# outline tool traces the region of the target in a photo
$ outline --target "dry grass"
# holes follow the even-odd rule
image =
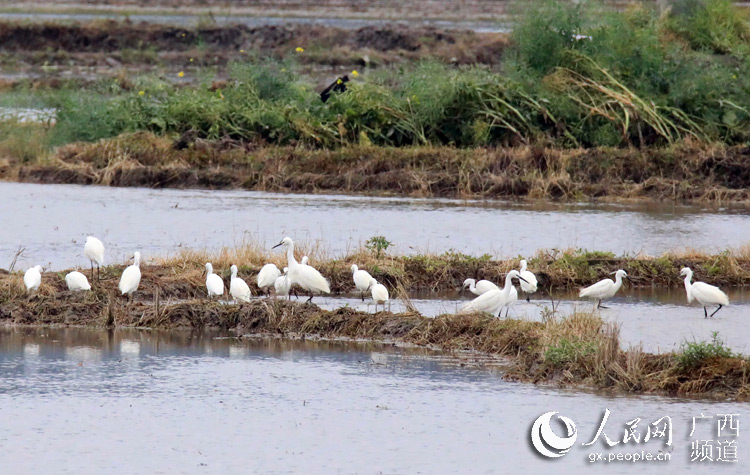
[[[300,147],[263,146],[226,140],[215,141],[188,140],[188,148],[175,150],[172,140],[147,133],[134,133],[90,144],[80,143],[63,146],[51,157],[26,164],[21,160],[10,158],[5,174],[23,181],[42,183],[69,183],[180,188],[241,189],[280,192],[374,194],[425,197],[490,198],[518,198],[572,200],[587,198],[612,201],[633,200],[665,200],[741,204],[750,204],[750,164],[747,148],[685,143],[658,149],[589,149],[563,150],[534,147],[459,149],[448,147],[409,147],[399,148],[356,146],[333,150],[313,150]]]

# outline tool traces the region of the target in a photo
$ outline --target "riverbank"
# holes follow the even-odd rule
[[[669,253],[659,256],[616,256],[612,253],[581,250],[553,251],[539,251],[535,256],[526,256],[530,270],[536,274],[542,295],[552,292],[574,290],[610,276],[616,269],[625,269],[629,276],[629,286],[644,288],[681,287],[683,278],[679,275],[681,267],[691,267],[697,279],[727,288],[750,285],[750,250],[744,248],[712,255],[691,251]],[[484,279],[501,284],[509,270],[519,268],[519,258],[494,261],[490,255],[474,256],[453,252],[407,256],[393,256],[382,250],[378,258],[378,248],[371,244],[371,250],[362,249],[345,256],[330,256],[316,246],[297,245],[297,258],[308,254],[311,264],[329,280],[331,291],[335,294],[354,294],[350,265],[356,264],[388,287],[393,298],[412,293],[437,292],[456,292],[467,278]],[[228,287],[231,265],[238,264],[239,276],[249,284],[254,295],[261,294],[255,283],[255,277],[263,265],[270,262],[281,268],[286,267],[286,257],[254,244],[213,254],[197,251],[183,251],[172,257],[151,260],[141,265],[142,277],[138,295],[151,300],[158,291],[161,298],[182,300],[205,297],[204,264],[209,261]],[[0,303],[26,298],[21,271],[10,272],[0,270]],[[67,292],[63,276],[70,270],[43,273],[40,294],[50,296]],[[117,294],[117,283],[125,265],[112,265],[101,268],[101,292]],[[80,269],[88,275],[88,269]]]
[[[591,314],[576,314],[563,318],[549,318],[542,322],[508,319],[503,320],[481,315],[443,315],[427,319],[417,313],[392,314],[384,311],[374,315],[345,307],[331,311],[323,310],[314,305],[291,302],[281,299],[263,299],[240,305],[221,304],[204,300],[192,300],[169,305],[158,301],[126,304],[123,299],[98,291],[91,293],[70,293],[54,296],[40,295],[0,305],[0,324],[112,326],[169,329],[229,329],[240,335],[269,335],[286,338],[358,339],[406,343],[449,351],[471,351],[509,358],[506,379],[567,387],[590,387],[628,393],[649,393],[745,400],[750,394],[750,383],[746,374],[747,359],[724,347],[719,340],[686,344],[680,352],[659,355],[645,353],[638,348],[620,349],[618,328]]]
[[[173,139],[146,133],[135,133],[91,143],[75,143],[27,160],[17,157],[0,160],[0,179],[41,184],[86,184],[129,187],[231,189],[279,192],[354,194],[475,199],[548,199],[574,201],[591,200],[646,200],[740,205],[750,203],[750,148],[743,146],[706,145],[688,142],[665,148],[628,149],[606,148],[561,150],[556,148],[532,147],[458,149],[450,147],[393,147],[351,146],[336,150],[319,150],[302,147],[261,146],[230,140],[206,141],[189,134]],[[22,152],[19,141],[7,141],[5,156]]]

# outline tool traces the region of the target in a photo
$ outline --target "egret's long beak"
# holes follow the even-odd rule
[[[520,276],[517,276],[518,279],[528,283],[528,281],[519,275]]]
[[[274,249],[282,245],[284,243],[282,242],[281,242],[276,245],[271,248]]]

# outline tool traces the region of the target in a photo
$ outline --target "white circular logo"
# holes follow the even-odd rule
[[[541,455],[551,458],[556,458],[561,457],[566,454],[575,443],[577,436],[577,431],[574,422],[569,418],[562,416],[557,417],[565,424],[567,431],[567,437],[559,437],[553,432],[550,424],[552,416],[558,413],[557,411],[550,411],[539,416],[535,421],[531,429],[531,440],[534,447]]]

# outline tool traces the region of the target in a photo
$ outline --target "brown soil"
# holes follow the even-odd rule
[[[632,149],[585,149],[565,150],[536,147],[457,149],[446,147],[393,148],[377,147],[349,147],[337,150],[311,150],[303,148],[266,146],[223,140],[212,142],[191,139],[174,141],[145,133],[138,133],[90,144],[73,144],[59,148],[52,159],[39,164],[24,165],[11,157],[2,170],[2,177],[36,183],[64,183],[181,188],[238,189],[280,192],[383,194],[420,197],[553,199],[562,200],[600,199],[611,200],[646,199],[740,204],[750,201],[750,147],[684,143],[668,148]]]
[[[312,25],[297,25],[250,27],[240,25],[185,27],[107,20],[82,24],[56,23],[22,23],[0,22],[0,64],[12,70],[34,70],[42,65],[46,67],[44,76],[54,75],[48,67],[90,74],[109,73],[126,70],[132,75],[134,69],[146,71],[177,67],[187,69],[205,66],[225,67],[230,61],[240,61],[268,57],[279,59],[290,57],[313,72],[321,66],[338,68],[373,67],[430,57],[458,64],[498,64],[508,42],[507,35],[396,26],[368,27],[352,30]],[[294,52],[299,45],[306,51],[301,54]]]

